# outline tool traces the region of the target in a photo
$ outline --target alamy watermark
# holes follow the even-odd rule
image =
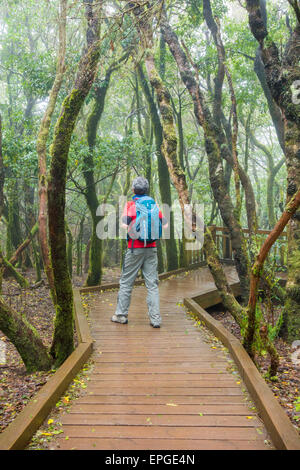
[[[6,343],[4,341],[0,340],[0,365],[2,365],[6,364]]]
[[[291,87],[292,93],[292,100],[293,104],[298,105],[300,104],[300,80],[297,80],[293,82]]]
[[[291,347],[292,347],[291,359],[293,364],[297,366],[300,366],[300,340],[296,340],[292,343]]]
[[[162,239],[171,239],[170,227],[171,217],[173,217],[174,223],[174,238],[180,240],[184,237],[186,241],[185,246],[185,250],[199,250],[203,247],[204,233],[204,204],[185,204],[183,212],[177,199],[175,200],[171,207],[166,204],[160,204],[160,209],[164,219],[164,225],[162,233]],[[124,223],[123,218],[124,208],[127,203],[127,197],[121,196],[117,205],[107,204],[100,204],[95,214],[102,218],[97,225],[96,230],[98,238],[103,240],[116,238],[127,239],[128,231],[128,227]]]

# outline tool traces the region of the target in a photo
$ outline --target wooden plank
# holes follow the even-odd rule
[[[82,306],[80,294],[78,289],[73,289],[73,298],[74,304],[76,332],[77,332],[79,342],[84,343],[92,343],[93,341],[88,323]]]
[[[138,395],[143,396],[154,395],[152,396],[159,395],[168,397],[173,394],[178,396],[183,395],[187,396],[189,395],[198,396],[209,395],[214,394],[215,396],[222,395],[244,395],[241,389],[237,387],[229,387],[225,388],[221,386],[220,388],[214,387],[205,387],[201,388],[193,387],[186,387],[182,388],[174,387],[138,387],[122,388],[109,386],[109,394],[113,396],[123,396],[128,395],[133,396]],[[92,382],[89,386],[89,393],[95,395],[108,395],[107,387],[102,387],[94,386]]]
[[[103,353],[116,352],[120,354],[120,357],[125,358],[121,355],[126,353],[128,351],[140,351],[145,347],[150,349],[151,347],[157,351],[162,351],[162,355],[168,347],[170,353],[170,344],[167,342],[155,342],[155,345],[151,342],[143,341],[121,341],[116,342],[116,346],[112,342],[100,340],[95,340],[95,350]],[[189,350],[193,356],[197,354],[200,360],[203,353],[208,350],[201,347],[201,339],[198,341],[192,342],[192,346]],[[184,352],[189,343],[187,340],[186,342],[180,341],[180,343],[176,343],[172,346],[172,350],[176,353]]]
[[[222,300],[218,291],[215,288],[207,292],[193,297],[193,300],[200,305],[204,309],[208,308],[215,305],[219,304],[223,301]],[[238,282],[231,285],[231,288],[235,296],[239,296],[240,294],[240,286]]]
[[[159,373],[157,372],[166,373],[174,373],[174,367],[163,364],[153,364],[149,365],[143,364],[125,364],[121,366],[116,364],[108,363],[95,366],[95,372],[103,372],[112,373],[119,372],[117,373],[138,372],[139,371],[143,373]],[[225,363],[218,363],[206,362],[208,363],[197,364],[193,365],[185,363],[179,364],[176,365],[176,372],[191,373],[199,373],[206,372],[212,369],[217,372],[226,370],[229,364]]]
[[[96,373],[93,370],[93,374],[90,380],[93,381],[101,380],[102,381],[113,381],[111,382],[127,380],[136,381],[140,380],[144,382],[149,381],[155,380],[160,377],[161,380],[167,380],[169,383],[174,381],[181,380],[183,381],[198,380],[204,381],[209,380],[217,380],[222,383],[231,380],[238,380],[235,378],[231,379],[225,371],[217,374],[213,372],[207,373],[190,374],[182,373],[180,374],[176,372],[170,374],[158,373],[152,373],[148,374],[144,373],[137,374],[133,373],[119,374],[120,373],[110,374]]]
[[[119,396],[117,403],[121,405],[129,405],[133,404],[150,405],[156,404],[165,405],[169,403],[180,405],[206,405],[217,404],[228,405],[245,404],[245,397],[242,395],[215,396],[215,395],[196,396],[192,395],[178,396],[171,393],[166,400],[166,396],[158,395],[155,396],[151,395],[147,396],[143,395],[137,395],[133,396],[127,395]],[[87,394],[83,397],[78,398],[76,403],[94,404],[116,404],[116,396],[104,395],[100,396]]]
[[[150,357],[146,357],[141,354],[126,357],[126,364],[179,364],[183,362],[187,362],[192,363],[199,364],[199,359],[195,358],[187,357],[163,357],[156,356]],[[106,357],[105,353],[97,355],[94,362],[97,364],[120,364],[120,358],[116,357]],[[212,361],[217,360],[215,356],[207,353],[201,357],[201,361]],[[222,361],[222,356],[219,354],[218,358]]]
[[[159,439],[151,438],[147,439],[131,438],[113,438],[99,438],[95,437],[89,438],[79,437],[81,438],[69,437],[68,440],[60,440],[59,445],[61,450],[71,449],[76,450],[155,450],[212,450],[267,450],[272,449],[262,441],[235,440],[213,439],[215,440],[182,438],[178,439]]]
[[[300,450],[300,438],[285,412],[278,402],[275,398],[271,390],[265,382],[252,361],[238,340],[233,335],[214,319],[201,307],[193,299],[185,298],[185,305],[194,312],[222,341],[231,352],[238,366],[241,375],[246,385],[252,396],[264,422],[265,423],[274,443],[278,449],[293,450]],[[197,301],[200,301],[198,296]]]
[[[208,388],[234,388],[235,384],[234,380],[223,380],[220,384],[220,380],[214,381],[210,380],[202,381],[193,380],[185,381],[164,380],[157,377],[155,381],[154,377],[147,380],[143,380],[134,382],[129,380],[120,378],[118,382],[115,380],[110,382],[110,390],[117,388],[127,389],[138,388],[140,383],[144,386],[151,387],[157,387],[157,391],[161,388]],[[93,388],[103,388],[107,389],[107,381],[96,380],[92,379],[90,382],[90,390],[93,390]]]
[[[187,438],[192,439],[221,440],[224,439],[254,441],[262,439],[262,435],[266,438],[262,427],[258,432],[257,428],[249,427],[206,427],[194,426],[190,427],[182,426],[173,427],[165,426],[125,426],[115,425],[111,426],[93,425],[64,425],[63,428],[64,433],[60,435],[62,440],[66,436],[70,437],[109,438],[129,438],[150,439],[154,437],[162,440],[170,438],[177,439]]]
[[[87,403],[80,403],[76,402],[72,407],[71,414],[97,414],[101,413],[106,414],[134,414],[150,416],[153,415],[170,415],[174,414],[179,415],[198,415],[202,412],[205,416],[212,415],[222,415],[231,416],[235,415],[244,416],[255,416],[255,412],[246,405],[230,403],[231,404],[214,404],[210,405],[206,403],[204,404],[182,404],[175,406],[168,405],[167,403],[163,404],[117,404],[113,403],[109,404]]]
[[[153,415],[141,414],[137,415],[127,414],[95,414],[97,413],[81,415],[70,413],[65,416],[62,420],[63,429],[67,425],[81,426],[85,425],[92,426],[123,426],[155,426],[176,427],[180,426],[193,427],[230,427],[248,428],[261,426],[261,422],[254,416],[242,416],[234,415],[228,416],[220,415],[205,415],[199,411],[198,415]]]

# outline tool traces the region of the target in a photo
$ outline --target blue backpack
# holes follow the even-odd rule
[[[147,196],[143,196],[135,201],[136,211],[136,218],[134,224],[130,227],[129,234],[130,238],[139,240],[144,242],[144,246],[157,240],[161,238],[162,234],[162,223],[159,217],[159,209],[155,201],[151,197]],[[132,244],[133,247],[133,241]]]

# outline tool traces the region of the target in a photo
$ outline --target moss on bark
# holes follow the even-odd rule
[[[51,353],[55,360],[55,365],[59,367],[74,349],[73,291],[67,262],[65,220],[65,197],[67,162],[71,138],[79,112],[90,90],[96,74],[98,60],[100,55],[99,40],[98,15],[92,1],[86,7],[87,19],[88,23],[87,36],[88,49],[84,52],[79,64],[74,86],[63,102],[60,114],[55,127],[53,141],[50,149],[51,157],[50,173],[48,187],[48,204],[50,249],[56,295],[56,315],[54,325],[54,332]]]
[[[143,92],[147,102],[150,116],[153,127],[155,139],[156,150],[158,169],[158,179],[161,198],[162,203],[171,207],[172,203],[170,181],[170,177],[166,161],[162,153],[163,135],[163,129],[155,102],[150,91],[148,84],[141,65],[140,64],[137,68],[139,79]],[[165,240],[167,264],[167,270],[170,271],[178,268],[178,254],[175,237],[174,236],[174,216],[172,212],[170,214],[170,239]]]
[[[46,348],[41,341],[37,332],[28,322],[24,317],[8,306],[5,303],[0,296],[0,329],[14,345],[18,351],[26,367],[28,373],[40,370],[49,370],[51,367],[52,360]]]

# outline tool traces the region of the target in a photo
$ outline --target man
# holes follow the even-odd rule
[[[132,288],[139,271],[141,268],[147,290],[147,302],[150,325],[155,328],[160,328],[161,322],[159,303],[158,276],[157,267],[157,251],[156,242],[151,240],[147,242],[137,238],[139,233],[138,231],[134,234],[137,236],[132,235],[132,230],[129,230],[129,234],[131,234],[133,238],[128,237],[128,249],[125,255],[120,282],[117,305],[115,313],[110,320],[124,324],[128,323],[128,311],[130,304]],[[146,178],[138,177],[132,182],[132,187],[134,194],[132,201],[128,202],[123,211],[122,220],[123,227],[129,228],[134,226],[137,216],[136,203],[142,203],[146,196],[149,190],[149,184]],[[163,228],[167,228],[167,221],[157,207],[153,200],[156,209]]]

